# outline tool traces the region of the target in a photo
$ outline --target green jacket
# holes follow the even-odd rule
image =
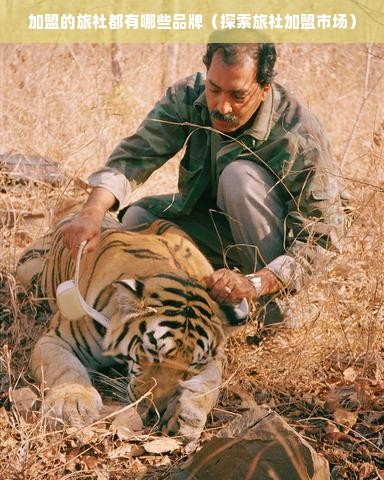
[[[135,133],[121,142],[108,159],[106,167],[90,177],[90,184],[106,187],[114,194],[121,208],[128,203],[131,190],[144,182],[153,172],[184,147],[185,151],[179,167],[179,191],[181,196],[171,205],[145,200],[140,204],[157,216],[169,218],[190,213],[198,200],[208,189],[215,193],[220,172],[231,162],[241,159],[251,160],[261,164],[275,176],[282,189],[287,208],[286,228],[287,234],[285,247],[288,255],[301,256],[305,263],[318,253],[317,246],[329,249],[337,246],[344,227],[344,215],[341,206],[338,184],[331,158],[329,144],[317,119],[281,86],[274,83],[265,101],[261,104],[252,126],[235,139],[211,130],[211,124],[205,96],[205,77],[201,72],[180,81],[168,89],[166,94],[154,107]],[[283,279],[286,275],[278,275]]]

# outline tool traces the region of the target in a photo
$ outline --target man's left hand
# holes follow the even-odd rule
[[[272,294],[280,291],[280,284],[275,275],[269,269],[262,269],[256,273],[261,279],[261,288],[258,292],[250,281],[243,274],[224,268],[213,272],[210,276],[205,278],[206,285],[213,299],[221,303],[230,303],[235,304],[241,302],[244,297],[250,302],[255,301],[262,295]]]

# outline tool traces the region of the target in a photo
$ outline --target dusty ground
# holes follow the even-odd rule
[[[250,398],[275,408],[330,461],[333,479],[376,479],[384,476],[383,427],[384,420],[383,269],[384,108],[381,95],[384,85],[384,47],[361,45],[279,45],[278,81],[289,87],[321,120],[329,136],[342,181],[351,196],[352,223],[344,241],[344,252],[316,273],[310,286],[298,295],[284,300],[289,325],[274,332],[264,332],[262,343],[251,341],[256,329],[252,325],[229,341],[227,351],[226,381],[218,408],[213,413],[205,434],[206,439],[226,420],[241,411]],[[92,479],[166,478],[168,470],[179,464],[186,454],[181,450],[165,454],[151,454],[143,450],[143,436],[130,443],[124,442],[112,431],[108,422],[99,424],[81,446],[70,432],[53,434],[47,431],[40,414],[21,415],[9,399],[9,392],[29,385],[41,399],[41,393],[28,376],[28,362],[31,346],[44,327],[47,317],[33,298],[24,295],[13,276],[17,255],[32,240],[45,231],[55,207],[64,199],[83,200],[82,189],[73,186],[73,178],[83,179],[103,162],[120,138],[132,132],[168,83],[201,68],[202,46],[184,45],[177,49],[163,45],[123,45],[116,47],[97,45],[2,46],[0,50],[1,73],[0,154],[8,152],[42,156],[58,163],[67,180],[64,186],[54,187],[41,182],[15,183],[14,179],[0,170],[0,332],[1,336],[0,425],[0,467],[5,479],[65,478]],[[150,183],[137,193],[172,191],[176,182],[177,160],[172,160],[150,179]],[[177,65],[170,63],[170,54],[178,54]]]

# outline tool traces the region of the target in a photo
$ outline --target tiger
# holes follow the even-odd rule
[[[212,266],[185,232],[169,221],[159,220],[139,231],[124,231],[117,222],[103,227],[97,250],[82,256],[80,267],[79,289],[86,302],[110,320],[106,327],[87,315],[79,320],[69,320],[57,309],[56,290],[59,284],[74,277],[75,267],[69,251],[64,245],[61,230],[71,218],[67,218],[58,224],[49,234],[25,251],[18,262],[17,275],[25,285],[33,280],[38,283],[53,312],[47,331],[38,340],[32,351],[30,366],[33,377],[48,388],[44,404],[52,417],[68,425],[80,428],[93,423],[99,418],[103,405],[101,395],[92,383],[90,372],[117,366],[123,366],[127,373],[126,401],[136,402],[150,392],[152,409],[143,408],[141,413],[144,421],[154,409],[160,416],[161,430],[167,434],[176,434],[186,440],[199,438],[210,413],[217,401],[222,380],[222,365],[224,357],[224,344],[229,334],[247,319],[247,314],[228,304],[219,304],[211,298],[203,280],[214,271]]]

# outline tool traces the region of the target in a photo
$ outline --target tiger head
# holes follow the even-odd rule
[[[118,280],[113,283],[117,305],[116,313],[113,317],[105,338],[105,355],[114,357],[128,366],[128,399],[133,401],[139,398],[152,388],[153,402],[161,413],[166,407],[169,400],[176,391],[181,381],[187,380],[195,375],[222,350],[227,335],[225,330],[246,320],[246,314],[240,315],[234,306],[220,305],[211,298],[202,283],[171,273],[162,273],[142,280]]]

